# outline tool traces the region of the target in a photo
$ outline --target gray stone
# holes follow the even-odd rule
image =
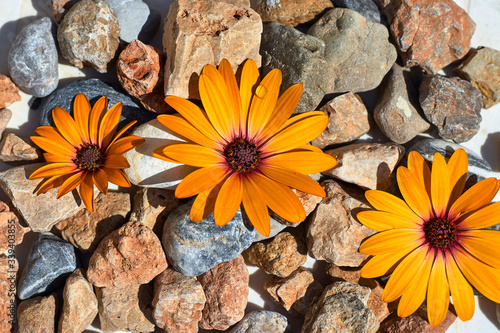
[[[335,84],[329,87],[327,93],[354,92],[368,91],[377,87],[396,60],[397,56],[396,48],[389,41],[389,32],[384,25],[366,20],[362,15],[352,10],[343,8],[335,8],[329,11],[310,28],[307,33],[325,41],[325,58],[329,65],[327,68],[323,68],[321,75],[331,76]]]
[[[23,300],[42,293],[49,293],[64,285],[66,278],[76,269],[77,261],[73,245],[61,239],[49,232],[39,234],[32,247],[28,256],[27,262],[21,274],[18,284],[18,297]]]
[[[442,138],[452,140],[458,143],[464,142],[470,140],[480,129],[482,101],[482,96],[478,89],[467,81],[459,78],[450,78],[437,74],[435,75],[427,75],[423,79],[419,89],[419,96],[420,104],[428,121],[438,127],[439,134]]]
[[[119,126],[123,126],[134,120],[137,120],[137,126],[154,118],[156,115],[146,110],[134,99],[127,95],[123,89],[117,84],[113,84],[102,81],[98,79],[88,79],[75,81],[55,91],[49,96],[44,99],[39,107],[41,114],[41,118],[40,125],[45,126],[54,126],[52,115],[52,108],[58,106],[69,112],[73,110],[73,102],[76,95],[80,93],[84,93],[92,105],[102,96],[108,97],[108,108],[119,102],[123,102],[122,114]]]
[[[257,311],[253,311],[246,314],[244,318],[229,331],[229,333],[260,333],[264,332],[283,333],[292,330],[288,325],[288,321],[286,317],[278,312],[262,310]]]
[[[170,214],[165,223],[163,233],[162,241],[163,247],[172,266],[178,271],[185,275],[192,276],[196,276],[201,275],[220,263],[229,261],[236,258],[247,248],[252,244],[255,236],[255,229],[247,227],[244,223],[240,209],[236,214],[231,221],[221,228],[215,224],[213,214],[201,221],[196,223],[191,220],[189,215],[192,204],[192,200],[191,202],[178,207]]]
[[[332,0],[333,4],[337,7],[341,7],[350,9],[356,11],[368,20],[379,23],[382,23],[381,16],[379,9],[374,0]]]
[[[429,129],[430,125],[419,114],[418,109],[420,109],[416,95],[416,91],[411,81],[410,75],[410,71],[405,71],[402,67],[395,63],[384,79],[379,89],[381,96],[377,99],[377,103],[374,112],[374,118],[381,131],[392,141],[399,144],[403,144],[409,141],[419,134]]]
[[[120,37],[123,42],[130,43],[133,39],[138,39],[145,43],[148,43],[159,28],[161,16],[157,11],[149,7],[147,4],[140,0],[106,0],[113,10],[117,18],[121,30]]]
[[[262,56],[262,74],[266,74],[275,68],[281,69],[283,77],[281,89],[281,93],[291,86],[297,83],[302,83],[304,86],[304,90],[294,113],[301,113],[313,110],[318,106],[329,88],[333,87],[333,81],[331,75],[325,75],[325,71],[328,69],[329,65],[324,57],[325,49],[325,44],[322,40],[309,35],[304,34],[291,27],[282,25],[275,22],[264,24],[260,51]]]
[[[55,25],[49,18],[44,17],[29,24],[17,35],[8,55],[8,64],[10,76],[17,85],[26,92],[36,97],[43,97],[48,95],[57,88],[58,82],[58,55],[55,40]]]

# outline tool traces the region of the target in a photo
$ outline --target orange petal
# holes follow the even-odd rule
[[[484,207],[469,215],[462,221],[458,225],[459,229],[480,229],[489,227],[494,225],[498,223],[498,219],[500,215],[500,201]]]
[[[37,195],[43,194],[44,193],[53,188],[55,188],[61,186],[67,178],[73,174],[70,174],[72,173],[60,176],[59,175],[48,178],[46,178],[38,185],[40,185],[37,190]]]
[[[402,166],[397,169],[397,180],[401,193],[409,207],[417,214],[425,220],[427,220],[431,217],[432,213],[432,208],[430,200],[426,191],[418,179],[414,176],[412,172],[405,167]]]
[[[426,190],[429,196],[431,195],[431,172],[427,163],[423,157],[419,153],[415,151],[410,151],[408,158],[408,168],[420,182]]]
[[[131,122],[118,131],[118,132],[114,137],[110,144],[109,143],[108,147],[118,140],[127,130],[137,122],[136,120],[135,120]]]
[[[129,168],[130,166],[127,160],[124,156],[120,155],[108,155],[104,160],[104,164],[103,162],[104,167],[112,169],[122,169]]]
[[[226,180],[221,187],[216,200],[214,210],[214,218],[216,225],[223,226],[227,224],[235,215],[239,208],[241,204],[243,192],[243,188],[240,174],[235,173],[230,176]]]
[[[50,163],[39,168],[30,175],[29,178],[31,180],[41,178],[46,178],[54,176],[58,176],[66,174],[71,172],[77,169],[76,165],[72,163]]]
[[[407,220],[396,214],[388,212],[372,210],[362,211],[356,214],[356,218],[364,225],[376,231],[384,231],[384,230],[401,228],[405,229],[421,229],[420,225],[422,222],[420,218],[416,217],[416,220]]]
[[[112,141],[118,125],[122,112],[122,102],[118,102],[109,109],[104,115],[99,125],[98,140],[100,147],[107,147]]]
[[[309,144],[305,144],[298,147],[290,151],[309,151],[319,153],[323,153],[323,151],[319,148]]]
[[[359,252],[368,255],[376,255],[388,253],[396,251],[400,251],[400,249],[406,249],[409,247],[416,248],[424,243],[423,234],[420,232],[413,229],[392,229],[380,232],[366,239],[359,247]]]
[[[81,183],[79,188],[80,192],[80,196],[86,207],[88,211],[94,211],[94,200],[93,185],[92,175],[91,173],[87,173],[87,174]]]
[[[474,292],[468,281],[467,281],[458,267],[454,259],[451,255],[446,255],[445,261],[447,277],[448,279],[454,308],[460,320],[467,321],[472,318],[475,310]]]
[[[270,220],[268,210],[266,205],[262,199],[262,194],[259,190],[255,183],[249,178],[245,178],[243,182],[243,193],[242,202],[246,213],[248,217],[252,224],[259,233],[265,237],[269,236],[270,232]]]
[[[377,190],[369,190],[365,192],[365,197],[369,202],[375,209],[387,212],[393,213],[400,216],[402,220],[411,221],[417,224],[422,224],[423,220],[409,208],[406,202],[399,198],[389,193],[383,191]]]
[[[122,155],[127,152],[133,149],[134,148],[139,146],[145,142],[145,139],[137,136],[128,136],[119,139],[112,144],[108,146],[106,154],[113,155]]]
[[[447,210],[448,205],[448,201],[451,193],[450,184],[450,177],[446,163],[443,157],[440,153],[435,153],[433,160],[431,176],[431,200],[434,210],[436,217],[444,217]]]
[[[179,161],[175,160],[164,155],[163,150],[164,149],[169,146],[164,146],[162,147],[157,148],[152,152],[152,156],[159,159],[167,161],[172,163],[176,163],[181,164]]]
[[[460,244],[470,253],[483,262],[496,268],[500,268],[500,258],[497,251],[493,251],[492,249],[496,249],[500,243],[500,231],[494,230],[470,230],[461,232],[459,240]]]
[[[229,172],[228,168],[226,166],[218,165],[219,166],[214,166],[198,169],[194,171],[184,178],[181,182],[177,187],[175,193],[176,197],[181,198],[185,198],[190,197],[206,190],[212,188],[223,180]]]
[[[442,323],[448,311],[450,295],[449,286],[446,274],[445,263],[443,253],[437,250],[437,254],[433,264],[429,279],[429,283],[427,293],[427,310],[429,322],[432,326],[437,326]]]
[[[88,100],[84,94],[78,94],[75,98],[73,108],[74,119],[79,133],[83,141],[90,144],[89,129],[89,117],[91,108],[90,104]]]
[[[318,196],[325,197],[326,195],[322,187],[315,181],[309,177],[298,172],[289,169],[276,166],[261,164],[259,169],[263,174],[272,179],[278,182],[304,192]]]
[[[108,188],[108,178],[105,171],[101,168],[95,170],[92,175],[93,179],[93,181],[96,186],[102,193],[107,194]]]
[[[61,108],[56,106],[52,111],[52,115],[55,125],[60,133],[72,146],[76,147],[80,147],[83,142],[78,129],[73,118],[64,110]]]
[[[66,157],[70,156],[73,157],[76,153],[76,149],[72,146],[65,140],[61,137],[61,141],[56,141],[52,139],[43,136],[39,137],[35,136],[30,136],[31,140],[38,146],[45,151],[55,155]]]
[[[103,96],[94,104],[90,113],[89,122],[89,135],[90,139],[93,144],[98,144],[98,137],[99,125],[101,121],[103,115],[107,108],[108,102],[107,97]]]
[[[258,69],[256,63],[251,59],[247,59],[243,67],[240,82],[241,109],[240,119],[241,133],[247,134],[247,130],[246,126],[251,102],[255,91],[260,82],[260,77]]]
[[[466,152],[462,148],[458,148],[452,155],[449,160],[447,164],[450,176],[450,181],[451,193],[449,201],[449,206],[451,206],[462,193],[467,179],[468,167],[468,158]]]
[[[61,186],[58,193],[57,198],[59,198],[73,190],[83,181],[86,175],[86,172],[81,171],[83,172],[78,172],[72,175],[65,180]]]
[[[124,187],[130,187],[131,185],[127,177],[124,173],[124,172],[118,169],[109,169],[104,167],[103,169],[105,172],[107,176],[108,181],[119,186]]]
[[[264,158],[264,163],[291,169],[304,174],[311,174],[324,171],[333,168],[336,164],[335,158],[330,155],[324,153],[306,152],[286,152],[279,154]]]
[[[480,181],[474,185],[470,188],[457,199],[451,207],[449,213],[450,218],[454,217],[462,213],[466,213],[471,212],[488,205],[495,196],[498,191],[498,187],[499,181],[495,178],[489,178]]]
[[[222,59],[219,65],[218,71],[219,71],[226,85],[227,89],[229,106],[230,110],[233,114],[233,122],[232,127],[239,132],[240,128],[241,101],[241,98],[236,79],[231,66],[227,59]]]
[[[403,250],[373,256],[362,268],[360,272],[361,276],[365,278],[375,278],[381,276],[387,275],[396,263],[406,256],[410,252],[416,248],[408,246]]]
[[[208,216],[214,211],[217,197],[222,185],[225,181],[225,179],[215,186],[204,191],[199,193],[193,203],[190,213],[190,219],[194,222],[200,222]]]
[[[194,144],[175,144],[164,147],[162,151],[163,155],[174,160],[178,161],[179,163],[193,166],[198,167],[207,167],[226,162],[225,161],[225,158],[218,152],[213,149],[198,145]]]
[[[73,163],[73,161],[72,157],[68,156],[62,156],[49,153],[43,153],[44,159],[45,159],[47,163]]]

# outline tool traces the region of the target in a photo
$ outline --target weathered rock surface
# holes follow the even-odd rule
[[[428,323],[426,306],[422,305],[413,315],[403,318],[398,317],[396,313],[394,313],[390,316],[381,324],[378,332],[383,333],[395,333],[404,332],[415,333],[419,332],[440,333],[445,333],[455,320],[456,316],[452,311],[448,311],[444,320],[439,326],[433,327]]]
[[[103,0],[81,0],[73,5],[70,10],[66,13],[58,28],[57,37],[62,56],[72,64],[80,68],[86,66],[90,66],[101,73],[107,72],[113,65],[114,58],[120,42],[120,27],[114,12],[108,3]]]
[[[438,128],[440,136],[445,139],[452,140],[458,143],[465,142],[471,139],[479,131],[481,119],[482,97],[480,92],[469,82],[459,78],[450,78],[439,75],[428,75],[423,78],[419,91],[419,96],[420,104],[427,120]]]
[[[257,333],[266,332],[281,333],[285,333],[289,327],[287,318],[281,314],[273,311],[258,310],[260,311],[253,311],[245,315],[243,319],[230,330],[229,333]]]
[[[0,136],[2,135],[12,117],[12,112],[10,109],[2,108],[4,109],[0,109]],[[1,90],[0,92],[0,96],[2,96],[3,92]]]
[[[277,1],[273,0],[262,0],[257,7],[257,13],[260,15],[263,22],[277,22],[281,24],[294,27],[302,23],[305,23],[310,21],[327,9],[333,7],[331,0],[318,0],[320,1],[310,0],[301,1],[293,0],[281,0]]]
[[[39,296],[23,301],[18,305],[17,312],[17,332],[22,333],[38,333],[55,332],[56,303],[53,295],[43,297]]]
[[[20,244],[23,240],[25,233],[30,231],[30,227],[23,227],[19,222],[18,218],[13,212],[9,211],[9,207],[4,203],[0,201],[0,254],[3,253],[10,248],[12,248],[16,245]]]
[[[155,278],[154,287],[154,296],[152,304],[154,310],[153,317],[157,326],[170,333],[198,333],[198,323],[202,317],[202,313],[206,300],[202,286],[195,277],[186,276],[170,268],[168,268]]]
[[[13,133],[4,133],[0,142],[0,160],[6,162],[16,163],[27,162],[25,161],[31,162],[42,159],[42,154],[41,150],[37,147],[29,144],[21,138]]]
[[[350,9],[356,11],[368,20],[379,23],[383,23],[382,20],[380,11],[374,0],[332,0],[333,4],[337,7],[341,7]]]
[[[0,254],[0,332],[11,333],[14,325],[16,317],[16,280],[19,264],[12,249],[8,255]]]
[[[55,19],[57,23],[61,23],[60,22],[66,13],[78,0],[51,0],[52,9],[54,16]]]
[[[9,110],[5,108],[9,106],[13,103],[21,100],[21,97],[19,93],[19,89],[12,81],[8,76],[2,75],[0,73],[0,109]],[[6,115],[2,116],[0,123],[0,128],[6,129],[5,128],[12,115],[11,111],[2,111],[2,113],[10,112],[10,116],[7,119]],[[5,118],[7,121],[5,123]]]
[[[220,263],[198,278],[203,288],[206,298],[206,303],[203,311],[203,315],[199,325],[203,329],[210,329],[225,330],[239,321],[243,318],[248,299],[249,287],[249,273],[242,256],[236,258],[228,262]]]

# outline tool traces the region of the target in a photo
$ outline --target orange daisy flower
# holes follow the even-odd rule
[[[80,94],[75,97],[74,106],[74,119],[66,111],[59,107],[55,107],[52,111],[55,127],[49,126],[40,126],[34,131],[41,136],[31,136],[32,141],[46,152],[44,157],[48,164],[41,167],[31,174],[29,179],[45,178],[38,189],[37,194],[44,193],[50,189],[60,186],[57,198],[61,197],[79,186],[80,197],[88,210],[94,211],[94,200],[93,185],[95,184],[100,191],[106,194],[108,189],[108,181],[123,187],[129,187],[130,183],[122,170],[129,167],[129,163],[122,155],[126,152],[142,144],[145,139],[135,136],[119,137],[137,121],[133,121],[117,132],[117,128],[122,111],[122,102],[117,103],[106,112],[108,100],[105,96],[101,98],[91,107],[85,95]]]
[[[270,225],[268,207],[276,213],[291,222],[303,221],[306,216],[303,206],[290,187],[315,195],[324,197],[325,193],[321,186],[306,175],[330,169],[336,164],[335,159],[317,148],[306,144],[326,129],[329,119],[322,111],[305,112],[288,120],[299,101],[303,85],[297,84],[289,88],[278,98],[282,77],[280,70],[272,70],[261,82],[257,66],[253,60],[247,60],[243,67],[239,87],[229,62],[223,59],[218,68],[206,64],[199,78],[199,91],[205,111],[189,101],[182,98],[171,96],[165,98],[166,102],[181,114],[179,115],[159,115],[158,120],[166,127],[191,141],[192,143],[175,144],[156,149],[152,156],[169,161],[201,168],[188,175],[176,188],[175,195],[181,199],[197,195],[191,210],[190,218],[197,223],[213,212],[216,224],[222,226],[229,222],[242,204],[248,217],[256,229],[263,235],[270,235]]]
[[[356,217],[366,226],[379,232],[362,243],[359,252],[374,256],[362,268],[361,275],[366,278],[378,277],[393,271],[382,295],[383,301],[390,302],[400,297],[397,315],[404,317],[411,315],[427,299],[428,318],[431,326],[437,326],[445,319],[451,295],[456,312],[462,321],[470,320],[474,313],[474,296],[472,286],[496,303],[500,302],[500,232],[491,230],[479,230],[496,224],[500,215],[500,202],[490,204],[500,187],[500,181],[495,178],[490,178],[480,181],[462,194],[467,177],[468,159],[464,149],[457,149],[447,163],[439,152],[434,155],[431,171],[421,155],[413,151],[409,154],[408,167],[399,167],[397,174],[398,185],[404,201],[386,192],[374,190],[366,191],[366,198],[376,210],[359,212]]]

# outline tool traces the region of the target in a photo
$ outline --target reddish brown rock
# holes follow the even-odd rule
[[[130,211],[130,194],[126,193],[110,192],[106,195],[100,193],[95,200],[95,208],[93,212],[86,210],[82,210],[72,217],[59,222],[55,227],[58,232],[66,241],[70,242],[77,248],[83,252],[93,252],[97,247],[102,239],[124,223],[127,215]]]
[[[406,67],[420,66],[429,73],[435,73],[452,62],[465,56],[469,50],[471,37],[475,29],[475,24],[465,11],[452,0],[431,0],[427,1],[415,0],[400,0],[392,2],[385,8],[385,12],[391,22],[390,31]]]
[[[298,269],[286,278],[281,278],[274,276],[270,276],[268,280],[264,283],[264,289],[288,311],[292,310],[292,313],[300,315],[305,315],[317,298],[322,293],[323,289],[320,283],[315,280],[313,274],[305,268],[299,267]]]
[[[26,161],[31,162],[36,161],[41,159],[42,155],[41,150],[37,147],[29,144],[19,137],[13,133],[8,133],[3,135],[2,139],[0,142],[0,160],[6,162],[19,162]]]
[[[405,318],[400,318],[395,312],[387,318],[380,326],[379,333],[401,333],[399,332],[418,333],[422,332],[431,333],[445,333],[455,320],[457,316],[449,310],[444,320],[439,326],[434,327],[429,324],[427,318],[427,310],[425,305],[423,305],[412,315]]]
[[[52,8],[55,20],[58,24],[62,19],[63,17],[66,13],[78,0],[51,0]]]
[[[20,244],[23,240],[24,234],[30,231],[30,227],[25,227],[21,226],[17,217],[14,213],[9,211],[9,207],[4,203],[0,201],[0,253],[4,253],[7,249],[12,248],[16,245]]]
[[[345,143],[356,140],[368,132],[370,128],[368,112],[360,97],[356,94],[348,93],[337,97],[326,103],[320,110],[325,112],[329,117],[329,123],[326,129],[312,141],[313,145],[320,148],[335,144]]]
[[[159,239],[150,229],[138,222],[129,222],[113,232],[103,239],[95,251],[90,260],[87,275],[88,280],[95,286],[101,287],[120,286],[125,286],[133,284],[144,284],[148,283],[156,276],[166,269],[168,264]]]
[[[56,313],[54,296],[50,295],[51,296],[39,296],[23,301],[18,305],[17,312],[17,317],[18,333],[46,333],[55,332],[55,319]]]
[[[1,137],[10,120],[12,117],[12,111],[9,109],[8,109],[5,108],[0,110],[0,137]]]
[[[154,289],[154,296],[152,304],[154,308],[153,317],[157,326],[161,328],[168,333],[194,333],[198,332],[198,323],[202,317],[202,313],[206,300],[203,288],[195,277],[186,276],[172,269],[168,268],[155,278]]]
[[[236,258],[228,262],[218,264],[207,272],[198,277],[204,291],[206,298],[206,303],[203,312],[202,320],[198,323],[202,329],[210,329],[225,330],[239,321],[243,318],[248,299],[249,287],[249,273],[241,255]]]
[[[307,0],[303,1],[295,0],[262,0],[257,8],[257,12],[260,14],[263,22],[270,22],[272,21],[280,23],[284,25],[294,26],[311,21],[317,16],[329,8],[333,8],[333,3],[329,0]]]
[[[293,235],[288,232],[281,232],[277,236],[271,240],[267,240],[260,242],[253,243],[244,253],[249,262],[261,268],[269,274],[275,275],[279,277],[286,277],[293,273],[300,266],[306,262],[307,258],[307,251],[306,244],[296,236]]]
[[[0,254],[0,333],[10,333],[15,322],[16,316],[16,280],[18,268],[18,263],[12,251],[9,255]]]
[[[21,100],[21,97],[19,93],[19,89],[12,81],[9,77],[4,75],[0,74],[0,109],[4,109],[13,103]]]

